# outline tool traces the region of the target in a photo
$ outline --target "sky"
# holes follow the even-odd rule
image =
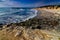
[[[38,7],[47,5],[51,5],[60,4],[60,0],[0,0],[0,7]]]

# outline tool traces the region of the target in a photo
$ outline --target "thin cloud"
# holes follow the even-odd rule
[[[22,4],[16,3],[18,2],[11,1],[7,0],[9,1],[3,0],[5,1],[2,0],[2,2],[0,2],[0,7],[18,7]]]
[[[35,3],[30,3],[32,4],[26,3],[26,4],[19,1],[19,2],[11,0],[0,0],[0,7],[38,7],[46,5],[58,4],[60,3],[56,2],[50,2],[46,3],[47,0],[43,0]],[[44,1],[45,1],[45,2],[44,3]]]

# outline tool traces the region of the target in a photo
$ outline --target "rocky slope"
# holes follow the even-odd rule
[[[17,23],[12,23],[7,25],[1,26],[0,31],[0,40],[60,40],[60,34],[59,36],[60,32],[60,15],[58,16],[54,16],[57,14],[47,11],[41,9],[41,11],[39,8],[38,13],[38,15],[32,19],[26,20],[25,22]]]

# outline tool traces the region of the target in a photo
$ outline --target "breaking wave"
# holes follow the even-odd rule
[[[17,23],[24,21],[25,21],[36,16],[37,14],[37,10],[33,9],[28,9],[27,7],[27,9],[15,8],[0,8],[0,23],[4,24]]]

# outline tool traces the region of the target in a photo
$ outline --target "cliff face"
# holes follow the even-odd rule
[[[47,5],[49,6],[44,6],[40,8],[37,8],[37,10],[44,10],[49,12],[56,13],[60,14],[60,5]]]

